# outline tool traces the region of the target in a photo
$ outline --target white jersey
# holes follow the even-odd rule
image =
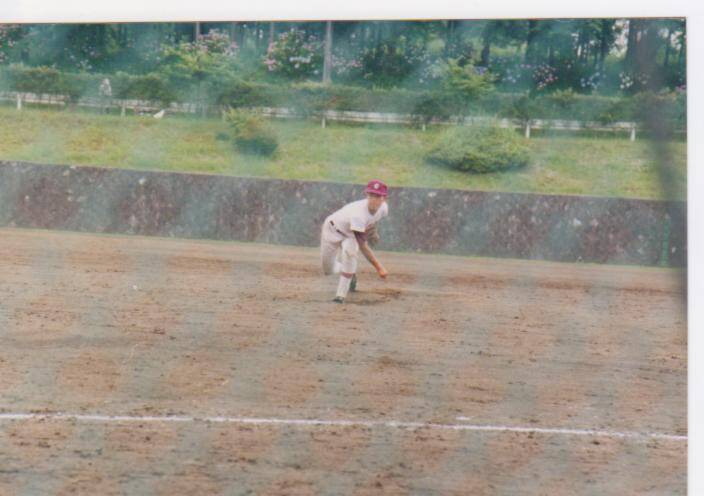
[[[354,237],[353,231],[364,233],[370,227],[388,215],[388,207],[385,201],[374,215],[369,212],[367,198],[347,204],[343,207],[326,218],[325,223],[327,227],[331,228],[329,232],[338,236],[340,241],[344,237]]]

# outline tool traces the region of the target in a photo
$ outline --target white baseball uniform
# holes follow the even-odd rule
[[[373,225],[388,215],[388,206],[385,201],[374,215],[369,212],[367,198],[347,204],[326,218],[322,227],[321,238],[321,258],[324,275],[342,272],[354,274],[357,268],[357,261],[359,250],[359,246],[353,231],[364,233]]]

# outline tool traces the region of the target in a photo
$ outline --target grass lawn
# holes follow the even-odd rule
[[[105,116],[81,111],[25,109],[19,112],[11,107],[0,107],[0,158],[54,164],[90,165],[136,169],[180,171],[217,174],[358,183],[364,183],[370,178],[381,178],[393,186],[402,186],[662,199],[652,143],[642,138],[631,143],[625,135],[592,137],[563,134],[557,136],[539,135],[530,139],[531,164],[522,170],[478,175],[465,173],[425,163],[424,152],[443,128],[435,126],[425,131],[390,125],[358,126],[332,123],[324,130],[314,121],[271,121],[279,136],[279,148],[272,158],[262,158],[239,154],[229,141],[218,141],[215,134],[228,130],[221,120],[167,115],[162,121],[146,116]],[[675,188],[668,196],[675,199],[686,199],[686,142],[669,142]]]

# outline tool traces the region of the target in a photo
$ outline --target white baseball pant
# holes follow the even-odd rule
[[[323,225],[321,235],[321,261],[324,274],[328,275],[342,272],[350,274],[356,273],[358,261],[359,246],[355,237],[346,237],[340,239],[341,234],[333,231],[333,227],[327,223]]]

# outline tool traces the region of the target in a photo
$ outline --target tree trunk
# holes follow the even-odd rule
[[[268,44],[269,46],[274,42],[275,34],[275,23],[270,21],[269,26]]]
[[[230,40],[231,42],[239,45],[239,43],[237,43],[237,23],[235,22],[231,22],[230,25]]]
[[[332,25],[332,21],[326,21],[326,29],[324,51],[323,81],[324,84],[331,84],[332,57],[333,29]]]
[[[636,55],[638,42],[637,41],[637,33],[640,28],[639,21],[635,19],[630,19],[628,23],[627,48],[624,61],[626,68],[632,69],[635,64]]]
[[[605,58],[607,57],[609,49],[609,40],[611,32],[610,20],[602,20],[601,22],[600,45],[600,49],[599,53],[600,57],[599,66],[599,71],[603,73],[605,62]]]
[[[685,59],[686,47],[686,21],[682,20],[679,27],[678,27],[677,31],[681,30],[682,34],[680,37],[680,41],[678,53],[677,63],[681,68]]]
[[[664,63],[664,67],[667,68],[668,66],[671,49],[672,28],[668,28],[668,30],[666,40],[666,45]]]
[[[238,38],[237,42],[241,50],[245,49],[246,42],[246,37],[247,29],[246,24],[243,23],[235,26],[235,33]]]
[[[455,25],[453,20],[447,21],[445,41],[444,52],[446,58],[450,51],[450,47],[453,41],[454,37],[454,31]]]
[[[524,62],[529,63],[533,61],[535,57],[533,52],[535,51],[534,43],[538,30],[538,21],[534,20],[528,20],[528,29],[526,41],[526,50],[524,56]]]
[[[259,53],[260,42],[259,29],[259,22],[253,22],[252,24],[254,36],[254,43],[255,53]]]
[[[639,63],[645,69],[642,71],[649,75],[649,79],[646,88],[652,90],[659,90],[664,83],[662,71],[658,70],[656,63],[656,58],[660,47],[661,39],[658,32],[659,30],[656,23],[653,21],[648,24],[643,36],[641,45],[642,47]]]
[[[489,67],[490,57],[490,53],[491,41],[488,36],[484,38],[483,48],[480,55],[481,61],[481,65],[485,67]]]
[[[486,21],[482,33],[482,40],[483,46],[480,55],[480,62],[483,67],[488,67],[490,63],[491,53],[491,44],[492,44],[495,31],[497,28],[497,23],[490,21]]]
[[[578,35],[577,44],[577,59],[580,63],[584,61],[585,57],[585,47],[584,38],[585,38],[583,30],[580,30]]]
[[[201,24],[200,22],[196,22],[194,28],[194,40],[196,40],[200,37],[201,33]]]

